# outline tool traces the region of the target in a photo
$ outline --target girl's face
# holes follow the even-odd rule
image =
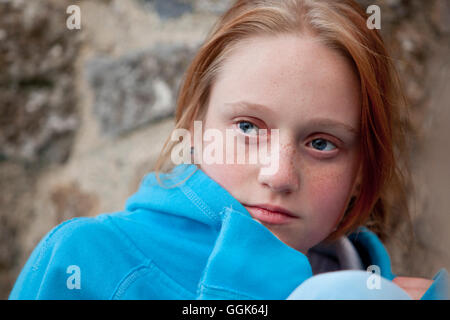
[[[225,129],[232,129],[244,136],[253,136],[261,129],[279,129],[279,160],[278,171],[271,175],[262,175],[263,164],[203,164],[198,165],[205,173],[227,190],[248,210],[251,216],[265,226],[284,243],[306,254],[308,249],[325,239],[335,228],[341,219],[356,188],[359,165],[358,133],[360,105],[359,82],[349,63],[336,52],[319,43],[313,38],[289,35],[274,37],[255,37],[240,43],[226,60],[212,89],[208,108],[203,124],[203,130],[212,128],[220,130],[225,138]],[[289,211],[293,216],[271,215],[254,207],[262,205],[277,206]],[[252,143],[244,139],[244,144]]]

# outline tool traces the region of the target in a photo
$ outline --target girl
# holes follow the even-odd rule
[[[386,194],[403,183],[399,162],[394,155],[401,155],[405,121],[405,103],[396,73],[378,32],[367,28],[365,13],[351,0],[238,0],[216,24],[188,70],[179,94],[175,130],[185,130],[184,139],[194,145],[191,163],[178,163],[173,160],[180,140],[169,137],[153,172],[145,176],[137,193],[129,198],[123,211],[86,218],[74,218],[56,227],[38,244],[22,271],[10,295],[10,299],[241,299],[376,298],[444,298],[447,272],[442,269],[433,280],[397,277],[392,273],[388,254],[376,234],[383,237],[388,217]],[[249,158],[275,133],[279,138],[269,146],[276,155],[276,171],[266,174],[263,164],[213,161],[223,150],[228,159],[235,159],[235,148],[218,143],[230,130],[237,137],[236,148],[244,151]],[[194,121],[201,121],[204,130],[212,130],[216,139],[194,132]],[[343,295],[343,285],[350,294]]]

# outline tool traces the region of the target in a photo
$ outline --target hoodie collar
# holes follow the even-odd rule
[[[212,226],[217,229],[220,229],[225,208],[229,208],[251,217],[246,208],[224,188],[206,174],[196,164],[179,164],[167,173],[160,173],[159,177],[164,186],[163,188],[156,178],[155,172],[148,173],[143,179],[139,190],[128,199],[125,206],[126,210],[132,211],[140,208],[154,210],[171,214],[190,218]],[[156,202],[154,199],[160,199]]]

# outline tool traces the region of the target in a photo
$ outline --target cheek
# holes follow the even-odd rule
[[[308,177],[308,188],[307,197],[309,200],[311,219],[316,220],[319,222],[334,224],[341,214],[343,214],[346,208],[348,198],[350,194],[353,180],[353,174],[351,170],[338,166],[328,167],[328,168],[315,171]]]
[[[220,185],[224,188],[232,195],[236,198],[238,196],[239,190],[243,188],[250,180],[248,176],[250,171],[245,165],[221,164],[204,164],[204,163],[199,166],[205,173]]]

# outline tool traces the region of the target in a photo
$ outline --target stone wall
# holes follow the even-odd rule
[[[128,196],[134,193],[143,175],[150,171],[173,124],[173,113],[180,82],[185,69],[216,19],[231,4],[232,0],[104,0],[100,1],[40,0],[2,0],[0,6],[0,167],[0,298],[6,298],[17,275],[33,248],[46,232],[62,221],[78,216],[89,216],[122,210]],[[401,72],[412,107],[414,151],[411,155],[416,193],[410,200],[415,207],[413,218],[416,240],[406,245],[395,239],[387,243],[392,256],[394,271],[400,274],[431,277],[440,266],[450,266],[448,226],[450,204],[444,190],[450,190],[449,152],[445,138],[449,136],[450,66],[450,2],[446,0],[423,1],[419,0],[403,1],[397,0],[361,1],[362,5],[378,4],[382,9],[382,32]],[[66,7],[75,3],[81,7],[81,30],[67,30],[66,25]]]

